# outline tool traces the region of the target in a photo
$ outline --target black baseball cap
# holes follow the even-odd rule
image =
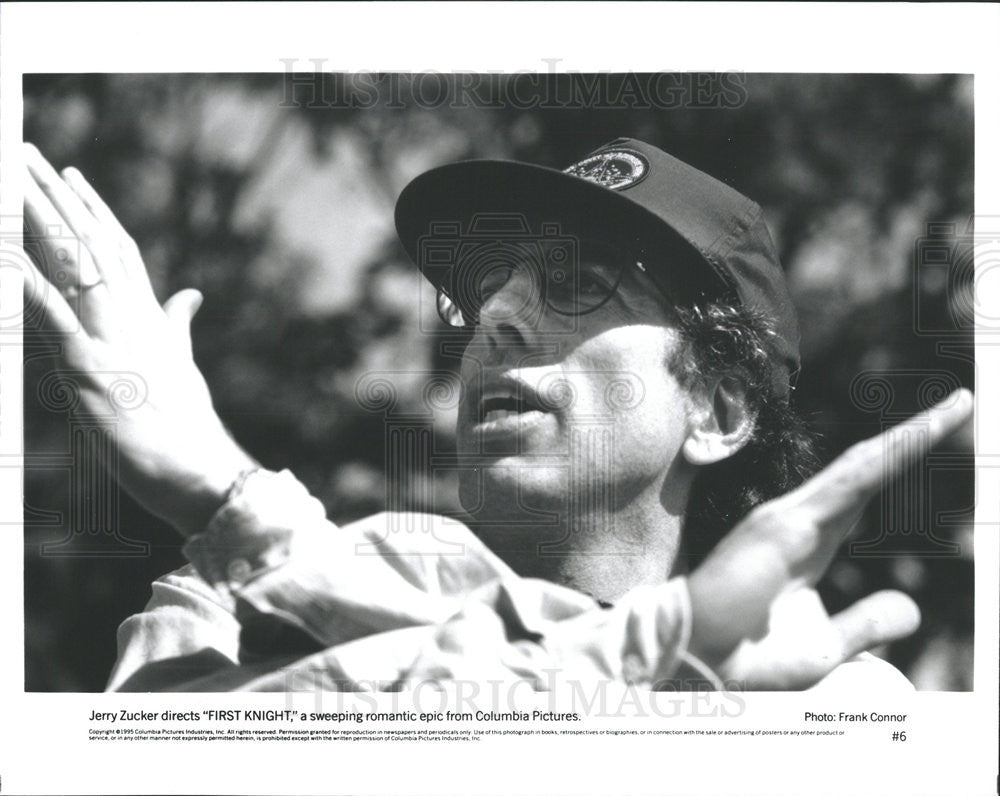
[[[555,221],[561,232],[594,237],[628,252],[643,262],[648,275],[666,290],[668,276],[675,285],[679,279],[732,298],[767,318],[772,328],[767,342],[772,360],[773,389],[778,396],[788,396],[791,379],[800,366],[798,321],[780,262],[759,206],[732,188],[648,143],[621,137],[605,145],[563,170],[514,161],[496,160],[463,161],[438,167],[418,176],[405,187],[396,203],[395,224],[405,250],[436,288],[447,290],[449,274],[437,265],[421,261],[421,242],[444,222],[465,233],[474,227],[477,218],[516,214],[536,223],[536,231]]]

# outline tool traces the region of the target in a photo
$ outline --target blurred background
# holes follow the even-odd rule
[[[526,76],[304,75],[112,75],[30,76],[24,82],[24,132],[58,168],[75,164],[90,179],[140,245],[160,300],[182,287],[198,287],[206,299],[194,325],[195,356],[212,389],[218,410],[237,439],[268,468],[291,468],[340,524],[386,508],[386,465],[384,416],[360,407],[354,390],[365,373],[392,372],[399,406],[421,410],[426,372],[448,373],[458,363],[440,353],[434,308],[420,300],[421,280],[394,237],[394,199],[410,178],[439,163],[473,157],[515,158],[563,168],[614,137],[629,136],[648,141],[735,187],[763,205],[803,320],[803,367],[795,399],[819,435],[825,460],[974,379],[972,308],[973,79],[958,75],[704,75]],[[101,547],[73,535],[69,495],[74,474],[66,464],[70,415],[45,392],[53,365],[42,337],[25,334],[25,566],[26,690],[89,691],[102,689],[114,659],[117,624],[146,604],[151,580],[183,563],[178,536],[122,495],[116,521],[120,536]],[[925,619],[917,635],[880,652],[924,690],[968,690],[972,688],[974,492],[970,434],[940,449],[925,467],[876,502],[820,588],[829,609],[836,610],[879,588],[902,588],[916,598]],[[401,501],[415,510],[456,511],[454,473],[423,469]],[[445,409],[426,417],[440,452],[453,446],[453,414]]]

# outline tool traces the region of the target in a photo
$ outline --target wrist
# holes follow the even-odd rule
[[[226,502],[231,493],[251,473],[261,468],[260,464],[232,442],[232,448],[223,455],[217,455],[212,462],[197,473],[188,475],[180,484],[166,519],[185,537],[204,530],[213,516]]]

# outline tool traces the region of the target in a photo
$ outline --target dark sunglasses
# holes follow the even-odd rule
[[[453,327],[468,328],[478,325],[482,308],[508,284],[516,282],[520,289],[512,294],[507,304],[490,308],[493,318],[501,321],[506,317],[535,317],[544,307],[560,315],[578,316],[593,312],[608,302],[615,293],[628,269],[643,266],[614,247],[605,243],[574,238],[484,242],[466,247],[447,280],[438,287],[437,310],[443,321]]]

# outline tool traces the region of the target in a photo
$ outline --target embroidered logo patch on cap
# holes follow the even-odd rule
[[[636,152],[621,150],[609,150],[591,156],[565,169],[564,173],[576,176],[614,190],[621,190],[637,183],[645,177],[649,168],[648,161]]]

